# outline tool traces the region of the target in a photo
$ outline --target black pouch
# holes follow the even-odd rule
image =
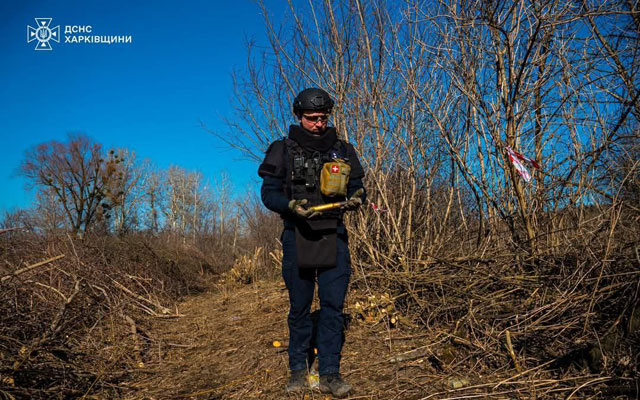
[[[312,220],[298,221],[295,228],[296,238],[296,243],[297,263],[299,268],[328,268],[336,266],[337,254],[337,219],[326,219],[324,220]]]

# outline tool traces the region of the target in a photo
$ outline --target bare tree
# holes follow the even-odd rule
[[[32,213],[34,221],[32,224],[42,229],[47,233],[51,233],[68,230],[68,221],[65,217],[64,209],[62,207],[54,191],[48,188],[44,188],[36,193],[36,201],[35,208]]]
[[[136,163],[135,153],[125,149],[117,149],[111,156],[118,167],[115,179],[112,180],[107,197],[111,200],[111,208],[110,213],[113,230],[119,234],[123,234],[137,228],[139,224],[139,212],[144,194],[145,181],[146,177],[144,169]]]
[[[26,152],[25,157],[21,165],[21,172],[35,186],[50,191],[60,203],[72,231],[75,235],[80,235],[89,230],[96,217],[101,201],[108,195],[107,190],[117,177],[118,167],[114,160],[105,161],[101,145],[82,134],[69,135],[67,143],[52,141],[38,145]]]
[[[217,227],[215,219],[214,210],[218,209],[217,198],[212,192],[212,188],[206,183],[200,172],[192,172],[173,166],[164,175],[164,196],[162,209],[165,217],[165,225],[168,230],[178,234],[185,243],[188,236],[193,242],[201,235],[214,233],[213,230]]]
[[[164,197],[163,187],[161,179],[161,173],[154,168],[149,162],[145,162],[142,168],[145,178],[141,189],[143,195],[143,199],[140,206],[141,220],[144,227],[154,234],[158,234],[160,227],[160,218],[161,214],[160,210]]]

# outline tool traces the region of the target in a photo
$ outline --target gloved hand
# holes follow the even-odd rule
[[[316,211],[302,207],[303,205],[307,203],[307,199],[302,199],[298,200],[294,199],[289,202],[288,206],[297,216],[308,219],[316,217],[322,215],[322,212]]]
[[[360,188],[349,198],[343,208],[348,211],[352,211],[357,209],[362,205],[362,201],[361,197],[364,192],[364,189]]]

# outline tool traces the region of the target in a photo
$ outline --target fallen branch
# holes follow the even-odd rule
[[[169,309],[150,300],[146,298],[135,293],[121,284],[117,281],[112,279],[115,285],[133,297],[139,300],[147,303],[159,309],[162,314],[170,314],[171,312]]]
[[[512,344],[511,339],[511,335],[509,330],[506,330],[506,342],[508,351],[511,357],[514,364],[516,370],[519,374],[523,372],[516,357]]]
[[[141,352],[142,352],[139,340],[138,339],[138,331],[137,326],[135,322],[132,318],[127,315],[123,315],[125,320],[129,324],[130,328],[130,335],[132,339],[134,346],[134,354],[136,361],[136,365],[139,367],[144,366],[142,359]]]
[[[386,360],[391,363],[397,363],[401,362],[410,361],[426,356],[433,355],[431,348],[438,344],[442,342],[442,339],[440,341],[419,347],[396,355]]]
[[[68,297],[59,310],[55,317],[50,326],[49,333],[44,335],[41,343],[54,336],[60,331],[62,327],[61,323],[68,307],[80,290],[81,286],[82,279],[76,281],[73,293]]]
[[[14,362],[13,367],[14,373],[19,370],[26,360],[28,360],[35,350],[39,348],[48,341],[54,338],[59,333],[63,326],[62,322],[67,309],[80,290],[82,280],[77,280],[72,294],[66,298],[51,323],[48,330],[43,333],[42,336],[30,344],[28,348],[23,346],[20,350],[20,359]]]
[[[0,229],[0,234],[3,234],[8,232],[20,230],[25,228],[19,227],[12,227],[14,228],[10,228]]]
[[[5,282],[5,281],[29,271],[30,271],[36,268],[47,264],[65,257],[65,253],[60,255],[56,256],[29,266],[19,269],[15,271],[8,275],[4,276],[0,279],[0,282]]]
[[[532,368],[525,371],[523,371],[513,376],[503,380],[495,385],[495,386],[491,389],[495,391],[496,389],[502,385],[507,384],[516,379],[520,377],[535,371],[540,370],[546,366],[556,361],[555,358],[544,363]]]

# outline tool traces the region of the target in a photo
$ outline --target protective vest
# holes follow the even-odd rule
[[[295,140],[285,139],[287,164],[285,192],[289,199],[307,199],[310,206],[345,200],[347,181],[344,182],[345,189],[343,193],[339,193],[333,196],[327,195],[328,178],[330,180],[330,174],[334,177],[346,178],[339,173],[347,171],[346,180],[350,169],[346,145],[341,140],[337,140],[329,151],[322,153],[302,148]],[[323,218],[336,218],[340,216],[340,210],[323,211]],[[334,168],[333,174],[327,169]]]
[[[261,178],[274,177],[282,182],[282,192],[287,199],[307,199],[309,206],[344,200],[345,196],[323,196],[321,177],[323,165],[340,158],[348,168],[350,180],[361,180],[364,176],[364,171],[352,146],[338,139],[334,128],[329,128],[323,137],[327,139],[326,143],[314,142],[312,146],[301,146],[294,136],[301,136],[296,133],[301,128],[291,125],[289,131],[289,138],[275,141],[268,148],[263,162],[257,170]],[[311,219],[296,218],[292,213],[279,211],[285,222],[285,229],[295,229],[297,263],[299,268],[327,268],[335,266],[337,257],[337,228],[342,213],[339,209],[323,211],[322,215]],[[336,167],[342,171],[343,164],[331,163],[328,167]],[[312,149],[323,149],[316,152]],[[304,141],[304,131],[302,137]]]

